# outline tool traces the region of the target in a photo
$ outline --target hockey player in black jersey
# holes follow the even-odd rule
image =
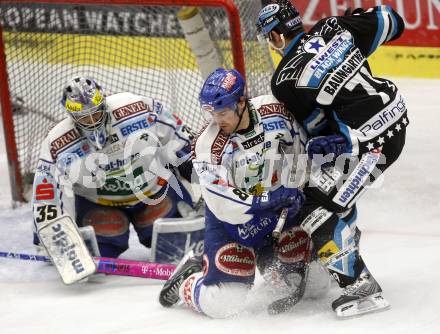
[[[355,214],[355,204],[359,197],[373,181],[399,157],[405,142],[405,132],[408,121],[405,102],[394,83],[385,79],[373,77],[367,59],[381,44],[398,38],[404,30],[404,21],[390,6],[379,6],[365,10],[359,8],[352,12],[348,10],[346,15],[324,18],[311,28],[309,32],[305,32],[299,13],[289,0],[278,0],[262,9],[256,22],[259,33],[272,47],[281,53],[283,57],[272,78],[272,92],[275,97],[286,104],[288,109],[313,138],[308,141],[307,150],[314,163],[308,188],[305,192],[307,200],[300,214],[301,225],[311,236],[321,262],[344,290],[340,298],[334,301],[332,306],[338,316],[350,316],[387,308],[390,304],[383,298],[381,288],[366,267],[361,257],[353,234],[346,232],[355,228],[354,218],[347,224],[347,217]]]

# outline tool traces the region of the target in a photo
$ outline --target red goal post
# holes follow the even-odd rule
[[[31,176],[36,163],[36,142],[41,141],[41,132],[45,131],[50,122],[59,121],[60,115],[47,114],[47,110],[53,110],[55,105],[52,101],[46,105],[41,103],[36,107],[26,107],[20,119],[16,112],[17,102],[14,98],[17,90],[20,99],[19,103],[28,103],[28,99],[36,99],[33,94],[30,98],[24,93],[26,85],[37,79],[16,79],[16,73],[21,73],[31,70],[32,66],[27,63],[23,65],[23,58],[27,61],[32,57],[22,50],[28,50],[42,53],[45,46],[50,44],[60,33],[59,31],[51,31],[46,27],[51,26],[56,27],[56,23],[44,22],[44,15],[51,19],[58,19],[56,15],[52,17],[52,10],[57,11],[53,6],[66,6],[67,10],[86,10],[90,5],[95,7],[98,14],[103,11],[117,6],[121,12],[129,9],[133,11],[138,10],[149,12],[149,8],[171,8],[175,9],[184,6],[197,7],[208,10],[204,17],[208,29],[212,35],[211,23],[223,14],[208,12],[213,8],[221,9],[226,14],[229,27],[228,32],[218,37],[213,38],[219,51],[222,55],[223,67],[234,67],[250,79],[248,83],[250,89],[253,93],[270,92],[269,80],[265,79],[263,85],[260,81],[273,69],[269,63],[263,66],[268,66],[269,70],[262,70],[263,65],[257,64],[256,60],[264,57],[259,56],[262,51],[255,48],[255,41],[253,41],[253,23],[260,1],[252,0],[114,0],[55,0],[50,1],[38,0],[31,1],[11,0],[0,3],[0,22],[0,74],[2,78],[9,78],[1,81],[0,94],[3,123],[13,199],[17,201],[24,201],[25,183],[29,183],[29,175]],[[138,86],[143,85],[156,84],[154,74],[148,74],[145,78],[138,77],[136,72],[138,64],[127,64],[128,60],[124,59],[122,63],[114,63],[123,56],[111,53],[114,59],[105,60],[106,70],[112,67],[116,68],[114,76],[107,80],[112,84],[120,77],[119,71],[122,66],[127,66],[128,71]],[[175,85],[175,92],[179,93],[189,80],[188,89],[194,91],[200,88],[200,79],[186,73],[188,69],[176,69],[171,65],[164,66],[159,63],[156,75],[162,75],[162,72],[176,72],[181,71],[182,83],[175,80],[174,74],[169,84],[165,84],[167,91],[169,85]],[[70,61],[76,64],[81,62],[80,67],[82,71],[93,69],[98,60],[87,58],[78,52],[78,60]],[[51,69],[42,68],[30,77],[50,81],[53,77],[51,70],[61,66],[51,64]],[[122,39],[121,45],[116,45],[115,49],[123,47],[127,41],[123,33],[110,31],[106,33],[99,32],[100,36],[109,36],[106,43],[112,44],[116,35]],[[195,114],[193,96],[191,101],[184,105],[171,106],[179,110],[171,110],[180,116],[181,109],[189,109],[190,114]],[[71,33],[83,39],[87,39],[87,35],[97,36],[94,31],[62,31],[61,33],[67,35]],[[58,89],[58,95],[61,87],[53,84],[51,86],[38,88],[35,94],[44,95],[49,90]],[[139,37],[150,39],[148,33],[142,35],[126,32],[137,44]],[[32,12],[30,18],[24,19],[24,10],[13,11],[14,6],[21,6],[28,12]],[[129,90],[130,86],[119,85],[111,91]],[[72,74],[73,69],[57,75],[56,82],[59,82],[62,75]],[[19,35],[21,32],[26,33],[26,38],[15,40],[15,35]],[[34,57],[29,63],[36,62],[40,65],[44,60]],[[183,56],[179,54],[173,54],[175,58],[172,62],[180,61]],[[23,144],[21,139],[24,135],[33,137]],[[44,120],[33,120],[34,114],[39,114]],[[29,26],[32,21],[37,33],[33,32]],[[130,53],[143,53],[143,49],[136,49]],[[182,115],[184,121],[194,115]],[[170,47],[174,49],[177,43],[174,39]],[[44,25],[46,30],[39,31],[38,27]],[[71,42],[62,40],[53,43],[69,43]],[[63,55],[68,58],[69,54],[65,49]],[[129,26],[128,30],[133,28],[133,23],[123,26]],[[151,55],[153,51],[147,50],[145,54]],[[124,78],[120,80],[128,82],[131,78]],[[245,16],[246,22],[245,26],[241,23]],[[183,60],[188,65],[193,60]],[[152,27],[153,35],[151,39],[157,34]],[[19,70],[13,71],[17,66],[22,66]],[[66,66],[70,68],[70,63],[67,59]],[[28,133],[34,131],[29,129],[35,129],[36,134]],[[241,37],[245,30],[245,40]],[[98,78],[101,72],[96,69]],[[182,36],[175,35],[174,37],[181,39]],[[147,63],[145,67],[155,66]],[[173,11],[171,11],[165,15],[172,15]],[[122,19],[116,15],[116,21]],[[50,41],[41,41],[48,37]],[[181,100],[182,94],[175,100]],[[158,23],[156,22],[154,28],[157,29]],[[243,50],[245,42],[247,50]],[[223,41],[229,37],[229,42]],[[255,69],[248,70],[253,65]],[[23,121],[26,125],[18,124]],[[32,127],[27,124],[32,122]],[[18,84],[15,80],[21,80]],[[158,37],[169,37],[162,35]],[[27,122],[22,120],[28,118]],[[179,43],[179,51],[181,47]],[[169,95],[173,95],[172,91]]]

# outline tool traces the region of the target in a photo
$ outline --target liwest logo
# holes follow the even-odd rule
[[[85,270],[76,252],[75,248],[76,248],[75,244],[71,243],[67,235],[63,230],[61,224],[57,224],[52,226],[52,230],[55,234],[52,237],[52,239],[59,250],[61,255],[65,255],[69,260],[71,265],[77,274]]]

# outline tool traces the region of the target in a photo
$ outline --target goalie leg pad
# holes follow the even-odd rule
[[[43,223],[39,226],[38,235],[41,242],[45,248],[62,279],[65,284],[70,284],[78,281],[96,272],[96,265],[79,233],[77,226],[69,216],[61,216],[60,218]]]
[[[75,201],[76,221],[79,226],[92,226],[95,231],[100,253],[104,257],[116,258],[123,252],[128,249],[129,231],[129,217],[126,212],[122,209],[100,205],[89,201],[81,196],[75,196]]]
[[[151,247],[151,242],[153,227],[154,222],[158,219],[162,218],[166,218],[175,217],[177,212],[177,207],[175,203],[167,196],[165,196],[162,201],[155,205],[147,205],[143,204],[133,210],[130,210],[132,219],[133,225],[138,235],[140,241],[143,245],[147,247]]]
[[[162,218],[155,221],[153,228],[151,247],[151,262],[168,263],[178,263],[182,257],[190,251],[193,250],[196,256],[202,256],[204,251],[204,230],[205,226],[203,217],[191,218]]]
[[[92,227],[95,231],[100,254],[104,257],[109,257],[116,258],[123,252],[128,249],[129,231],[129,217],[121,210],[116,208],[94,205],[91,209],[86,212],[79,221],[79,225],[86,227]]]

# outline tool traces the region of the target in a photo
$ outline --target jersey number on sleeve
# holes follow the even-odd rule
[[[239,199],[241,199],[243,201],[247,200],[247,199],[249,196],[250,195],[236,188],[234,188],[233,191],[233,193],[239,197]]]

